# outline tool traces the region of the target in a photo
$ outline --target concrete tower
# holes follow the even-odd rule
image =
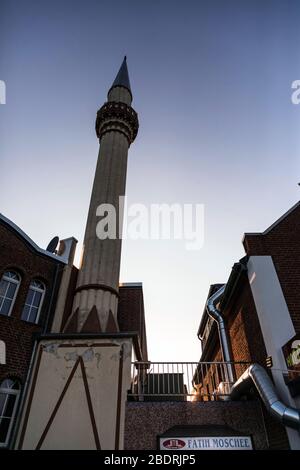
[[[138,119],[137,114],[131,106],[132,96],[126,60],[126,55],[119,71],[108,93],[108,101],[97,111],[96,126],[96,133],[100,142],[100,146],[85,233],[82,262],[79,272],[73,307],[73,313],[66,327],[65,332],[118,332],[117,312],[121,248],[121,238],[119,238],[119,217],[123,215],[119,205],[119,197],[125,194],[128,148],[135,138],[138,131]],[[96,233],[96,226],[100,219],[97,215],[97,208],[102,204],[111,204],[115,208],[117,224],[116,229],[116,239],[99,239]]]

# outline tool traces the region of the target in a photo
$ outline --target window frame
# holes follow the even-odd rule
[[[1,308],[6,298],[7,292],[9,288],[9,283],[17,284],[15,285],[18,287],[16,287],[13,298],[8,300],[11,300],[11,303],[8,314],[5,314],[0,312],[0,315],[7,316],[7,317],[11,316],[12,311],[15,303],[19,288],[22,280],[21,275],[16,271],[12,270],[8,270],[4,271],[1,277],[0,281],[1,283],[3,279],[4,280],[8,282],[8,285],[5,293],[3,297],[3,301],[1,303]],[[8,276],[9,273],[16,275],[18,279],[14,279],[14,278]]]
[[[10,416],[10,421],[5,441],[3,442],[0,441],[0,448],[7,448],[9,444],[10,439],[15,421],[15,419],[17,412],[19,401],[21,394],[21,384],[20,380],[12,378],[7,378],[2,380],[0,384],[0,393],[5,394],[6,394],[6,400],[9,395],[13,395],[16,396],[16,397],[11,417]],[[1,385],[7,380],[10,380],[15,382],[19,385],[17,389],[9,388],[5,388]],[[1,416],[0,418],[0,426],[1,424]]]
[[[22,320],[32,324],[38,324],[43,304],[46,291],[46,286],[44,282],[39,279],[36,278],[31,280],[28,289],[24,305],[22,310],[21,317]],[[36,316],[34,321],[29,320],[28,317],[30,317],[32,304],[27,304],[27,298],[30,290],[41,293],[41,297]],[[25,306],[29,306],[30,308],[27,318],[23,318],[23,313]],[[32,285],[35,283],[39,283],[43,286],[41,287],[43,288]]]

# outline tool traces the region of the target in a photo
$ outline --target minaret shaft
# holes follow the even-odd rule
[[[135,138],[138,130],[138,119],[136,113],[131,106],[132,97],[125,58],[122,66],[108,94],[108,100],[100,109],[97,114],[96,125],[96,132],[100,142],[100,147],[92,192],[84,240],[82,262],[79,272],[71,316],[65,327],[65,332],[112,332],[118,330],[117,314],[119,277],[121,253],[121,241],[119,223],[123,215],[121,211],[123,206],[119,207],[119,198],[125,195],[128,148]],[[101,204],[109,204],[114,207],[116,218],[116,237],[112,238],[100,239],[97,235],[97,225],[101,219],[97,214],[97,210]]]
[[[84,241],[84,249],[81,268],[78,277],[77,288],[82,289],[75,295],[74,310],[79,309],[78,326],[80,330],[93,306],[97,307],[100,317],[101,325],[105,330],[110,310],[116,319],[117,297],[120,267],[121,247],[121,240],[118,236],[119,232],[119,197],[125,195],[127,163],[128,147],[128,142],[125,136],[118,132],[109,132],[102,136],[92,193]],[[102,204],[111,204],[116,210],[116,239],[110,239],[100,240],[96,234],[96,226],[100,219],[96,215],[97,207]],[[98,287],[93,290],[92,286]]]

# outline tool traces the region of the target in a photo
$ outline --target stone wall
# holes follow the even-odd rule
[[[127,402],[126,408],[125,427],[125,439],[124,446],[125,450],[155,450],[157,447],[157,436],[164,433],[173,426],[190,425],[221,425],[228,426],[240,433],[252,436],[255,449],[267,449],[268,445],[263,420],[260,403],[256,401],[230,402],[222,402],[217,402]]]

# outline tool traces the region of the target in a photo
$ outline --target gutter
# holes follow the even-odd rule
[[[235,263],[232,268],[230,275],[226,284],[222,298],[220,300],[220,310],[223,311],[227,306],[233,296],[241,276],[243,272],[247,271],[247,266],[246,266],[248,258],[247,255],[239,260],[239,262]],[[204,330],[206,322],[206,315],[207,311],[205,307],[204,313],[202,316],[200,324],[198,330],[197,335],[200,340],[202,340]],[[222,284],[216,284],[210,287],[220,288],[224,285]]]
[[[248,257],[246,256],[238,261],[240,262],[234,263],[230,275],[225,287],[224,294],[220,302],[220,310],[224,311],[231,299],[234,294],[240,279],[242,273],[247,271],[247,265]]]
[[[285,426],[295,429],[300,433],[300,410],[286,405],[280,400],[276,392],[273,384],[268,374],[264,368],[255,363],[249,367],[235,383],[232,387],[230,397],[232,400],[236,400],[246,393],[253,384],[258,392],[264,404],[271,415]]]
[[[213,320],[217,322],[218,326],[219,335],[222,354],[224,362],[228,363],[227,372],[228,377],[228,381],[232,383],[235,381],[233,368],[231,363],[232,361],[229,344],[229,339],[228,337],[224,319],[220,311],[216,306],[220,301],[223,296],[226,286],[225,284],[207,300],[206,306],[206,310],[208,314]]]

